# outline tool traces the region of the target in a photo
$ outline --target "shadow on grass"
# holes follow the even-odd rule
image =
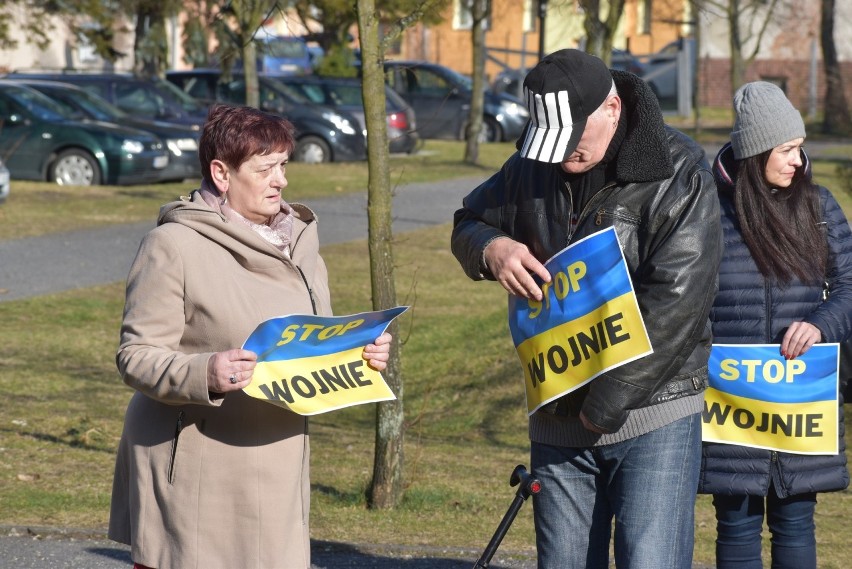
[[[105,453],[112,455],[116,452],[115,446],[104,446],[87,443],[84,439],[88,433],[80,432],[74,429],[70,429],[68,433],[68,439],[45,433],[30,431],[20,431],[8,428],[0,428],[0,432],[19,436],[28,437],[39,441],[66,446],[70,448],[80,449]]]
[[[387,569],[469,569],[479,558],[482,552],[478,550],[434,547],[380,546],[355,546],[342,543],[313,540],[312,545],[312,569],[364,568]],[[487,566],[496,569],[532,569],[535,565],[535,558],[530,555],[501,555],[499,551]]]
[[[331,486],[320,484],[311,484],[311,491],[327,496],[335,501],[336,503],[348,505],[361,505],[364,501],[364,496],[363,492],[342,492],[338,489]]]

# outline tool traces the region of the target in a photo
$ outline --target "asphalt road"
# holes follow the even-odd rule
[[[124,280],[144,234],[155,226],[153,221],[52,234],[0,242],[0,302],[19,299]],[[482,178],[469,178],[429,184],[413,184],[396,188],[393,207],[394,217],[393,232],[400,233],[432,225],[450,222],[463,197],[487,176],[484,172]],[[363,238],[367,235],[367,197],[362,194],[312,200],[306,203],[318,214],[320,242],[325,245]]]
[[[0,301],[19,299],[124,280],[142,237],[154,224],[148,222],[55,234],[0,242]],[[393,206],[395,234],[433,225],[450,222],[463,197],[491,173],[484,171],[481,177],[402,186],[397,188]],[[319,216],[320,244],[332,244],[366,237],[367,232],[366,195],[346,195],[313,200],[307,203]],[[820,156],[831,143],[813,141],[806,146],[811,157]],[[707,146],[704,150],[711,162],[718,148]]]
[[[0,534],[0,566],[4,569],[130,569],[132,565],[128,547],[107,540],[104,536],[40,530],[28,530],[24,528],[6,528]],[[312,541],[312,569],[349,569],[356,568],[391,569],[470,569],[482,554],[482,550],[469,550],[433,547],[413,547],[349,544]],[[503,552],[498,550],[489,567],[496,569],[534,569],[536,564],[534,554]]]

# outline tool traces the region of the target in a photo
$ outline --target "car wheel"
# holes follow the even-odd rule
[[[70,149],[60,153],[49,169],[49,179],[60,185],[76,185],[81,186],[100,185],[101,175],[100,169],[94,158],[87,152],[81,149]]]
[[[480,133],[480,141],[485,142],[502,142],[502,131],[500,126],[495,119],[486,116],[483,120],[483,127]]]
[[[314,163],[322,163],[331,161],[331,152],[328,144],[321,138],[314,136],[307,136],[297,141],[293,156],[293,160],[297,162]]]
[[[478,142],[483,143],[494,142],[498,142],[502,140],[502,132],[499,125],[495,120],[485,116],[478,137]],[[466,139],[467,127],[465,123],[460,132],[459,139],[463,141]]]

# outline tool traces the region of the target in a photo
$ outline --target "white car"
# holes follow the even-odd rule
[[[8,169],[0,159],[0,203],[5,202],[10,192],[10,173]]]

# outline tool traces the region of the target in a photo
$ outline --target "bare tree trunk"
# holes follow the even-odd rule
[[[693,115],[694,123],[693,125],[696,135],[701,134],[702,128],[700,104],[701,100],[700,94],[703,83],[702,70],[703,72],[703,64],[701,56],[701,48],[703,40],[703,35],[701,29],[701,18],[703,10],[703,0],[691,0],[692,10],[694,46],[695,53],[694,57],[695,65],[693,72]]]
[[[601,0],[578,0],[579,4],[585,13],[584,22],[584,29],[586,33],[585,51],[599,57],[609,66],[611,62],[612,47],[614,39],[624,8],[625,0],[611,0],[607,3],[608,9],[606,19],[601,19],[600,15],[601,9]]]
[[[474,0],[472,4],[472,44],[473,66],[471,103],[465,135],[466,143],[464,161],[470,164],[477,164],[479,153],[479,139],[483,126],[484,97],[485,83],[484,79],[485,69],[485,33],[484,24],[490,12],[490,0]]]
[[[742,41],[739,22],[740,12],[739,0],[729,0],[728,9],[729,42],[730,52],[730,73],[731,89],[732,95],[744,82],[745,68],[742,51]]]
[[[374,0],[357,0],[358,21],[362,60],[362,94],[365,111],[368,153],[368,241],[373,299],[373,308],[378,310],[397,306],[392,248],[392,194],[389,176],[389,155],[385,113],[386,105],[384,85],[383,53],[379,45],[379,17]],[[403,494],[403,452],[404,428],[403,392],[397,323],[393,320],[388,331],[394,335],[394,342],[385,375],[387,383],[396,396],[396,400],[378,403],[376,409],[375,455],[372,479],[367,497],[370,508],[392,508],[400,504]]]
[[[242,55],[244,74],[246,93],[246,104],[252,107],[259,108],[260,104],[259,89],[259,84],[256,59],[257,59],[257,50],[255,42],[250,40],[243,43],[242,50]]]
[[[845,96],[842,75],[833,34],[834,24],[835,0],[821,0],[821,18],[820,35],[826,81],[826,91],[824,103],[824,115],[822,129],[825,133],[836,134],[852,134],[852,120]]]
[[[725,12],[728,23],[729,33],[731,91],[732,95],[744,84],[747,69],[756,58],[760,50],[763,38],[770,24],[777,19],[781,19],[785,17],[788,11],[795,9],[792,3],[785,3],[778,9],[779,0],[728,0],[722,8]],[[754,36],[753,49],[746,57],[744,53],[744,27],[747,35]],[[719,5],[707,0],[707,5]],[[755,24],[758,24],[758,32],[754,33]]]

